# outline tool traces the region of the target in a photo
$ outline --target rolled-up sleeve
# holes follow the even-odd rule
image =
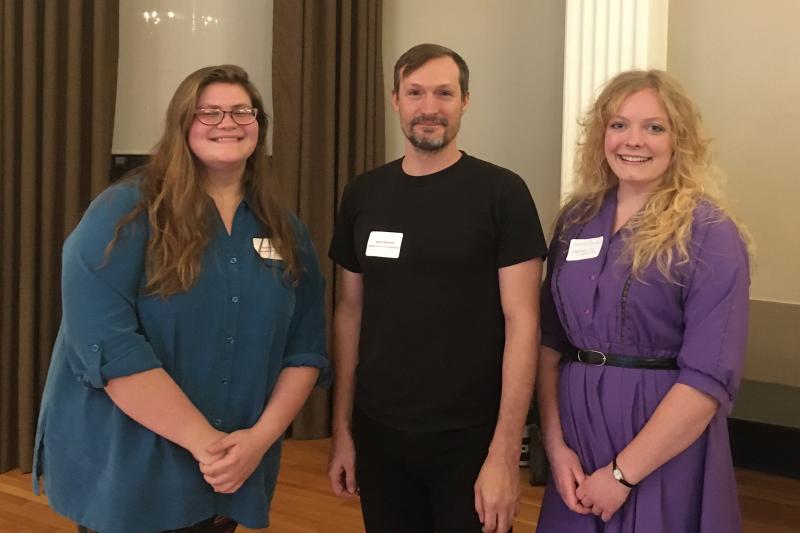
[[[726,411],[730,411],[742,377],[747,338],[750,277],[747,252],[736,226],[728,218],[720,221],[703,223],[696,228],[693,240],[696,257],[692,274],[684,293],[684,320],[685,326],[682,345],[678,357],[679,371],[678,382],[691,386],[715,398]]]
[[[90,387],[103,388],[109,380],[162,366],[146,339],[141,333],[135,307],[144,267],[144,256],[147,239],[146,226],[139,220],[127,225],[107,258],[104,250],[113,237],[117,221],[134,207],[138,199],[138,189],[133,185],[119,185],[108,189],[94,200],[77,227],[68,238],[64,246],[62,260],[62,302],[65,339],[69,348],[65,351],[69,364],[79,381]]]
[[[289,328],[288,339],[281,367],[291,367],[308,366],[321,369],[317,384],[321,386],[329,386],[332,375],[326,348],[326,337],[324,303],[325,281],[321,273],[316,252],[304,224],[298,223],[299,229],[300,258],[303,264],[304,272],[295,290],[296,304]]]

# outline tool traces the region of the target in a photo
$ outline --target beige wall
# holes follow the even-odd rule
[[[531,190],[547,230],[556,211],[559,199],[561,120],[563,73],[564,3],[546,0],[383,0],[383,53],[387,116],[386,131],[387,161],[402,155],[403,138],[388,94],[392,86],[392,68],[397,58],[411,46],[425,42],[442,44],[456,50],[469,65],[471,102],[459,136],[459,147],[476,156],[515,171],[525,179]]]
[[[715,144],[719,164],[729,177],[728,190],[736,211],[753,232],[758,248],[758,261],[751,291],[752,298],[800,304],[800,209],[796,206],[800,197],[800,53],[800,0],[770,0],[766,3],[746,0],[670,0],[668,69],[679,77],[699,104]]]
[[[800,58],[800,0],[771,0],[764,2],[749,0],[670,0],[668,69],[682,80],[699,105],[710,133],[714,139],[718,162],[728,176],[727,190],[735,211],[748,226],[755,237],[758,257],[751,290],[751,329],[746,374],[751,379],[800,386],[800,359],[797,355],[800,337],[800,233],[800,70],[798,66]]]

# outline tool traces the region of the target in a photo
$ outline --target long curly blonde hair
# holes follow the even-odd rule
[[[732,217],[725,207],[720,190],[721,174],[712,162],[710,139],[706,136],[699,111],[684,89],[672,76],[661,70],[634,70],[621,73],[609,80],[581,121],[582,133],[577,149],[575,187],[557,216],[562,230],[576,224],[582,224],[598,213],[606,194],[619,184],[606,159],[604,145],[606,128],[610,119],[627,97],[644,89],[652,89],[666,111],[672,140],[673,156],[667,172],[645,204],[626,224],[625,246],[622,259],[630,262],[633,276],[639,280],[644,269],[654,261],[660,273],[668,280],[675,281],[674,267],[689,262],[689,248],[694,210],[701,201],[707,201],[715,207],[713,216],[717,219],[730,218],[736,225],[751,257],[752,241],[746,229]]]
[[[252,210],[284,260],[286,276],[296,281],[301,274],[295,235],[290,215],[281,198],[277,181],[270,171],[266,146],[267,120],[261,96],[243,69],[235,65],[219,65],[200,69],[192,73],[179,85],[168,106],[164,133],[147,164],[132,172],[138,175],[141,201],[118,222],[113,239],[106,248],[106,257],[117,241],[123,227],[145,212],[150,226],[150,237],[147,245],[145,293],[165,297],[189,290],[197,280],[201,271],[202,255],[214,232],[213,214],[216,208],[202,186],[199,163],[191,152],[187,139],[188,132],[194,120],[198,97],[205,87],[213,83],[226,83],[241,86],[251,98],[252,105],[259,110],[257,117],[259,129],[256,147],[246,162],[244,185]]]

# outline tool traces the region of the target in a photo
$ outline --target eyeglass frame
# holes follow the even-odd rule
[[[203,107],[196,109],[194,115],[201,124],[209,126],[217,126],[223,122],[226,115],[229,115],[234,123],[240,126],[244,126],[249,125],[257,121],[257,118],[260,111],[258,108],[247,106],[242,106],[229,110],[231,111],[225,111],[220,108],[214,107],[209,107],[205,108]],[[214,123],[208,123],[201,119],[200,110],[213,111],[217,111],[221,113],[221,117],[219,121]],[[252,112],[248,116],[252,116],[252,120],[243,124],[238,121],[234,116],[234,112],[243,110],[248,110]]]

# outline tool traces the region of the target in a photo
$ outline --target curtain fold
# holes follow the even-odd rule
[[[92,197],[106,187],[108,180],[116,87],[118,42],[118,0],[55,0],[45,1],[3,0],[0,12],[1,73],[0,86],[0,168],[2,183],[0,194],[2,262],[0,266],[0,472],[18,467],[30,471],[35,424],[51,352],[60,319],[60,263],[62,242],[77,222]]]
[[[274,137],[273,167],[299,216],[308,225],[327,280],[326,303],[330,340],[331,319],[336,287],[336,271],[327,254],[337,205],[344,187],[351,177],[384,163],[384,97],[381,55],[382,0],[275,0],[273,22],[273,65]],[[330,392],[316,389],[291,428],[291,436],[297,438],[316,438],[330,435]]]

